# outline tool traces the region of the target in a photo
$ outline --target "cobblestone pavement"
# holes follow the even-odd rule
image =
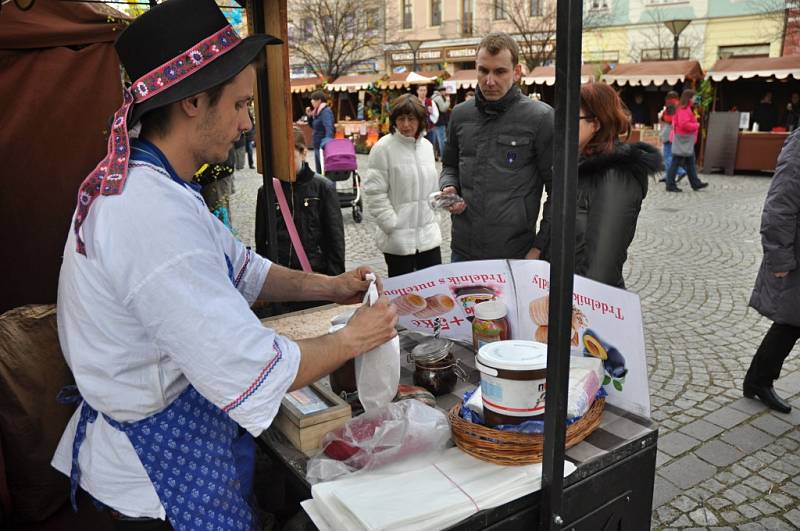
[[[661,425],[651,529],[800,530],[800,361],[796,350],[788,359],[776,388],[795,407],[790,415],[774,414],[759,403],[741,396],[741,382],[754,352],[770,323],[746,306],[761,258],[759,231],[760,215],[769,180],[762,176],[704,176],[712,186],[701,192],[687,191],[681,194],[666,194],[661,186],[653,186],[645,201],[625,271],[628,288],[642,297],[653,419]],[[355,224],[348,210],[344,209],[348,266],[365,263],[385,274],[385,263],[374,245],[370,223]],[[261,177],[248,170],[237,173],[237,193],[233,199],[233,221],[243,241],[252,246],[255,192]],[[449,235],[449,220],[442,219],[443,234]],[[442,247],[446,262],[449,258],[449,240]],[[359,157],[359,167],[365,172],[366,157]]]

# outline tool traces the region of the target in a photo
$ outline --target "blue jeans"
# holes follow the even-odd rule
[[[430,140],[439,151],[439,156],[443,157],[446,141],[446,125],[436,125],[431,130],[431,136]]]
[[[663,149],[663,155],[664,167],[666,171],[670,166],[672,158],[672,142],[668,142],[663,144],[662,151]],[[682,178],[686,173],[685,169],[681,165],[678,169],[677,174],[678,178]]]
[[[469,259],[461,255],[456,252],[451,250],[451,263],[464,262],[469,261]]]
[[[693,155],[686,157],[676,156],[672,157],[671,163],[667,171],[666,178],[666,189],[676,188],[676,175],[678,166],[683,166],[686,170],[691,186],[694,189],[698,188],[702,183],[697,175],[696,169],[695,156]]]

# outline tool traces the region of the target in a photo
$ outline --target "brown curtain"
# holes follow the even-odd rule
[[[66,2],[38,1],[30,11],[22,12],[9,3],[0,12],[0,178],[0,227],[2,231],[0,270],[0,312],[26,304],[55,302],[59,269],[79,184],[104,155],[110,118],[123,99],[119,62],[112,44],[123,27],[119,22],[123,16],[104,5]]]

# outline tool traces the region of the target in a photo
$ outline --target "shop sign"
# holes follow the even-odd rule
[[[449,49],[446,54],[448,59],[474,58],[476,54],[476,46],[469,46],[471,47],[453,49]]]

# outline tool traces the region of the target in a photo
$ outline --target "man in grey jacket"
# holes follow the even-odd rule
[[[476,60],[479,85],[475,99],[456,106],[451,113],[439,189],[446,194],[460,194],[465,200],[450,207],[452,218],[452,261],[506,258],[538,258],[549,242],[550,232],[549,196],[545,204],[540,228],[537,235],[536,226],[543,189],[549,192],[552,176],[553,109],[549,105],[524,97],[517,84],[522,74],[517,43],[506,33],[494,33],[486,36],[479,45]]]

